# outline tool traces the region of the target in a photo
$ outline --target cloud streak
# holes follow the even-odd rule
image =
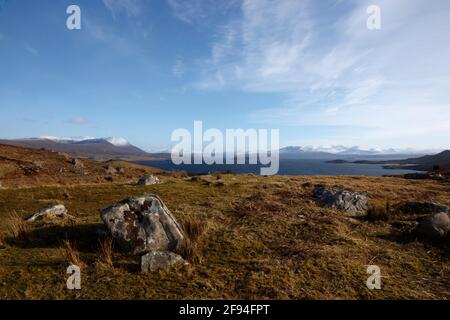
[[[252,112],[248,118],[253,122],[277,125],[350,126],[367,126],[374,129],[358,137],[362,143],[389,136],[404,141],[427,134],[450,134],[450,128],[438,113],[450,119],[450,98],[445,89],[450,83],[450,59],[450,43],[447,38],[450,33],[450,2],[442,0],[437,0],[432,3],[418,0],[377,1],[382,11],[382,30],[372,31],[366,28],[367,15],[366,9],[372,1],[335,1],[330,6],[314,1],[281,0],[276,2],[267,0],[243,0],[241,7],[242,15],[220,28],[216,42],[212,45],[210,57],[203,65],[203,75],[195,85],[202,90],[234,89],[257,93],[276,93],[285,95],[284,102],[277,106]],[[356,140],[349,136],[342,139]]]

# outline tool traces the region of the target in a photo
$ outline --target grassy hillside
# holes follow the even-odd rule
[[[318,207],[310,196],[314,184],[338,186],[357,191],[368,191],[372,202],[399,202],[403,200],[433,200],[450,206],[450,185],[429,181],[412,181],[396,178],[341,177],[259,177],[243,175],[223,175],[218,184],[216,176],[189,178],[162,176],[163,184],[145,187],[125,183],[55,186],[0,190],[0,231],[4,237],[4,248],[0,250],[0,299],[201,299],[205,298],[268,299],[382,299],[407,298],[450,299],[449,242],[434,244],[420,241],[405,235],[415,222],[411,217],[393,214],[388,222],[348,219],[337,211]],[[98,242],[100,237],[96,231],[102,227],[98,209],[131,195],[140,195],[146,192],[154,193],[160,196],[179,221],[185,224],[194,222],[206,225],[206,230],[196,243],[196,251],[189,265],[153,274],[139,274],[139,258],[114,251],[112,267],[99,264]],[[15,212],[20,216],[54,203],[63,203],[77,219],[72,221],[28,225],[24,239],[12,239],[10,214]],[[78,248],[82,263],[82,290],[74,292],[65,289],[68,261],[60,247],[66,238]],[[382,290],[368,290],[366,286],[366,267],[369,263],[380,266],[382,274]]]

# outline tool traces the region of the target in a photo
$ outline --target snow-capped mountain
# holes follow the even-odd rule
[[[53,151],[64,152],[75,156],[106,159],[118,159],[145,158],[149,156],[148,153],[129,143],[126,139],[113,137],[107,138],[83,137],[68,137],[43,136],[36,138],[9,140],[0,140],[0,144],[6,144],[24,147],[41,149],[42,148]]]
[[[284,154],[303,153],[324,153],[336,155],[388,155],[405,154],[410,155],[419,154],[436,153],[442,150],[425,150],[403,149],[396,149],[392,148],[386,149],[373,148],[367,149],[361,148],[357,146],[348,147],[341,145],[333,145],[331,146],[291,146],[285,147],[280,149],[280,153]]]
[[[97,141],[105,140],[110,143],[116,146],[126,146],[131,144],[124,138],[118,137],[98,138],[86,136],[84,137],[69,137],[71,138],[66,137],[46,136],[42,136],[36,139],[38,139],[49,140],[60,143],[93,143]]]

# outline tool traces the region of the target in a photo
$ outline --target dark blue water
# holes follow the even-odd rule
[[[342,175],[354,175],[377,176],[397,174],[401,174],[417,172],[412,170],[394,170],[382,168],[382,165],[370,164],[360,164],[346,163],[338,164],[325,162],[328,160],[316,159],[281,159],[280,164],[279,175]],[[169,171],[184,171],[192,173],[224,172],[231,171],[237,173],[247,173],[260,174],[260,165],[208,165],[204,164],[200,165],[175,165],[169,160],[142,161],[138,163],[163,169]]]

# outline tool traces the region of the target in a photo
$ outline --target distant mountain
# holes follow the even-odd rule
[[[411,158],[403,160],[399,160],[395,163],[399,163],[401,167],[406,167],[411,168],[417,170],[428,171],[432,170],[434,166],[438,166],[444,169],[450,169],[450,150],[446,150],[442,152],[435,155],[428,155],[416,158]]]
[[[10,145],[38,149],[44,149],[52,151],[67,153],[73,156],[80,157],[98,159],[119,159],[134,160],[141,159],[145,160],[154,158],[152,155],[131,144],[126,140],[122,138],[90,138],[92,137],[79,138],[39,137],[41,138],[20,139],[14,140],[0,140],[0,144]]]
[[[357,146],[347,147],[340,145],[336,145],[332,146],[307,147],[297,146],[289,146],[280,149],[280,158],[291,159],[312,159],[335,160],[339,157],[339,162],[349,162],[357,160],[367,160],[380,161],[392,159],[405,159],[416,156],[420,156],[426,154],[425,152],[409,149],[398,150],[396,149],[363,149]]]
[[[427,155],[415,158],[400,159],[380,160],[364,160],[348,161],[341,159],[330,161],[328,162],[333,163],[344,163],[371,164],[385,164],[384,168],[389,169],[406,169],[422,171],[430,171],[436,166],[446,170],[450,169],[450,150],[446,150],[435,155]]]
[[[298,153],[322,153],[337,155],[392,155],[396,154],[407,155],[421,155],[433,152],[439,152],[435,150],[425,150],[403,149],[395,149],[391,148],[387,149],[377,149],[373,148],[369,149],[364,149],[357,146],[348,147],[341,145],[333,145],[331,146],[319,146],[315,147],[311,146],[288,146],[280,149],[280,153],[291,153],[289,154]]]

